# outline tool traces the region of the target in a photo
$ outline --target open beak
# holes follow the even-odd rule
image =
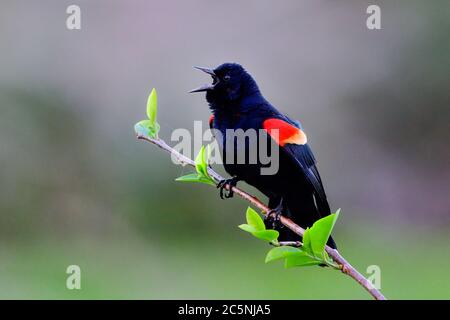
[[[217,83],[218,78],[217,77],[212,69],[205,68],[196,66],[193,67],[204,72],[212,76],[213,78],[213,83],[211,84],[206,84],[194,89],[188,92],[190,93],[201,92],[210,90],[214,89],[214,87]]]

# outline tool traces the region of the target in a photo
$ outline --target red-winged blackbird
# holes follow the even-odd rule
[[[254,79],[241,65],[233,63],[225,63],[214,69],[195,67],[212,76],[213,82],[190,91],[199,92],[206,91],[206,98],[212,113],[210,120],[211,128],[220,131],[220,138],[215,137],[220,146],[225,170],[233,177],[219,183],[221,197],[223,198],[223,187],[227,182],[233,185],[242,180],[255,187],[269,198],[269,207],[277,213],[288,217],[303,228],[310,227],[316,220],[330,214],[330,209],[317,167],[315,158],[307,142],[307,138],[299,123],[291,119],[273,107],[262,95]],[[277,173],[268,175],[261,174],[261,168],[265,166],[259,160],[255,163],[249,161],[249,150],[251,146],[247,140],[239,143],[234,136],[229,140],[230,130],[226,129],[236,130],[241,129],[245,131],[249,129],[262,130],[267,138],[277,144],[279,165]],[[299,236],[271,220],[271,222],[280,233],[279,241],[297,240]],[[245,151],[245,161],[236,162],[236,156]],[[233,151],[233,159],[227,159],[227,149],[230,154],[230,146]],[[328,241],[329,246],[337,248],[331,236]],[[234,195],[230,192],[225,194],[227,198]]]

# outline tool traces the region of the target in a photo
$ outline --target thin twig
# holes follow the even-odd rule
[[[278,245],[281,246],[287,246],[296,247],[300,247],[302,246],[302,242],[300,241],[282,241],[278,242]]]
[[[377,300],[387,300],[380,291],[372,285],[372,283],[368,280],[340,255],[338,251],[326,245],[325,249],[329,256],[338,264],[341,271],[355,280]],[[158,146],[176,158],[180,163],[189,165],[195,168],[195,162],[191,159],[183,155],[171,147],[162,139],[155,139],[142,135],[138,134],[136,138],[150,142]],[[233,192],[249,202],[259,209],[263,211],[265,215],[270,214],[270,209],[257,198],[236,187],[231,187]],[[285,226],[300,236],[303,236],[305,230],[286,217],[280,215],[280,222]],[[225,179],[211,168],[207,168],[210,175],[217,183]],[[228,190],[231,188],[228,184],[224,187]],[[301,242],[294,242],[298,245],[301,245]]]

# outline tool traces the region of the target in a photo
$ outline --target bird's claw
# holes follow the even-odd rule
[[[281,211],[278,211],[274,209],[271,209],[267,214],[265,218],[266,221],[270,221],[272,224],[272,229],[278,229],[283,225],[280,223],[281,217]]]
[[[281,200],[277,207],[270,209],[267,213],[264,218],[265,221],[273,223],[272,224],[272,228],[275,229],[279,229],[283,227],[283,226],[280,221],[281,219],[282,212],[283,206],[283,201],[281,198]]]
[[[235,177],[228,179],[224,179],[220,181],[217,185],[217,188],[221,189],[220,190],[219,194],[221,199],[230,198],[232,198],[234,194],[232,187],[234,187],[236,186],[239,179]],[[227,191],[229,192],[224,192],[224,190],[229,190]],[[227,189],[227,184],[230,187]]]

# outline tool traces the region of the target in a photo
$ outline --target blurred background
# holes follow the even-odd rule
[[[145,117],[145,102],[152,86],[158,89],[161,136],[169,142],[173,128],[193,129],[193,120],[208,121],[209,113],[203,94],[189,95],[186,91],[210,80],[191,66],[215,66],[227,61],[242,63],[257,80],[265,97],[292,117],[301,120],[319,163],[319,167],[333,209],[343,208],[334,233],[343,255],[363,273],[369,265],[380,265],[382,292],[390,299],[450,299],[450,197],[449,142],[450,132],[450,3],[446,1],[261,1],[61,1],[5,1],[0,7],[0,298],[77,299],[157,299],[370,299],[369,295],[353,281],[336,272],[319,268],[284,269],[280,263],[263,264],[268,247],[236,228],[245,219],[246,202],[240,199],[220,201],[217,190],[208,186],[177,183],[173,179],[191,170],[173,165],[167,155],[154,146],[134,139],[133,124]],[[66,29],[66,8],[73,3],[81,7],[81,30]],[[81,290],[66,289],[66,267],[73,264],[81,266]],[[366,29],[367,5],[378,4],[381,8],[381,30]]]

